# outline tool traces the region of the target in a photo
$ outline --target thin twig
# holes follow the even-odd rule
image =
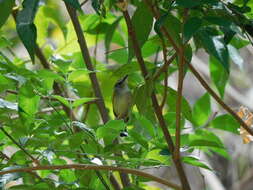
[[[147,80],[148,72],[144,62],[139,44],[130,18],[129,14],[127,10],[122,10],[127,25],[129,37],[133,45],[134,52],[138,62],[141,69],[142,74],[145,80]],[[158,120],[161,128],[163,132],[168,148],[171,152],[174,152],[174,146],[173,141],[169,132],[167,128],[167,125],[164,119],[159,105],[156,96],[154,92],[152,92],[151,95],[152,103]],[[191,190],[190,189],[189,183],[186,177],[186,175],[181,162],[177,160],[174,159],[174,156],[173,160],[175,164],[183,189],[187,190]]]
[[[139,170],[127,168],[111,166],[103,165],[82,164],[70,164],[68,165],[48,165],[32,167],[20,168],[8,170],[0,171],[0,175],[2,175],[10,173],[25,172],[41,170],[57,170],[68,169],[87,170],[96,170],[113,171],[117,171],[131,174],[143,177],[149,179],[150,179],[171,188],[178,190],[182,190],[182,188],[175,184],[168,181],[164,179]]]
[[[0,129],[10,140],[24,152],[38,167],[40,164],[39,160],[38,160],[32,156],[29,152],[16,141],[4,128],[3,126],[0,126]]]

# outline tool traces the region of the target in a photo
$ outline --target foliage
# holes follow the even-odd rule
[[[235,1],[231,3],[215,0],[177,0],[173,1],[157,0],[160,17],[156,20],[146,2],[150,1],[131,1],[130,9],[134,10],[131,20],[134,31],[128,31],[126,23],[116,1],[106,0],[92,0],[93,14],[84,14],[81,8],[81,3],[76,0],[55,1],[25,0],[20,5],[11,0],[0,0],[0,113],[1,129],[0,133],[1,143],[0,151],[3,152],[9,145],[20,149],[8,158],[3,158],[0,169],[5,170],[17,167],[31,166],[34,158],[42,165],[52,165],[72,163],[89,164],[99,160],[96,164],[113,165],[136,169],[143,167],[169,166],[173,163],[172,156],[164,139],[164,134],[156,117],[151,98],[153,92],[161,103],[165,97],[165,105],[162,110],[166,125],[175,143],[177,98],[181,95],[174,89],[162,85],[166,75],[162,74],[154,81],[152,77],[166,61],[158,61],[154,58],[165,49],[169,57],[175,48],[162,32],[164,28],[172,35],[176,45],[184,47],[188,43],[185,53],[188,61],[198,49],[203,48],[209,56],[210,77],[221,98],[224,97],[232,63],[240,67],[243,60],[238,52],[239,49],[249,44],[249,36],[253,36],[252,31],[252,1]],[[184,163],[210,170],[212,169],[191,153],[195,150],[200,150],[211,154],[216,153],[229,158],[226,148],[213,129],[224,130],[237,134],[239,125],[232,115],[228,114],[213,117],[214,113],[211,108],[211,95],[207,92],[192,105],[183,96],[182,103],[181,129],[186,131],[181,136],[181,147],[187,148],[187,156],[181,157]],[[22,178],[24,184],[15,186],[9,189],[107,189],[101,179],[112,189],[108,172],[97,172],[96,171],[70,170],[38,171],[36,175],[20,173],[1,175],[0,184],[2,188],[10,181]],[[133,92],[135,104],[128,123],[114,119],[111,100],[113,85],[118,79],[127,74],[129,75],[129,85]],[[76,10],[88,47],[96,49],[89,52],[95,70],[88,69],[82,56],[75,30],[67,15],[66,9],[59,8],[65,4]],[[149,75],[145,80],[141,74],[134,46],[129,35],[135,33]],[[131,175],[132,189],[148,189],[146,180]],[[103,100],[98,100],[89,76],[96,76],[103,96]],[[98,101],[104,102],[109,114],[109,121],[104,124],[101,119],[101,111],[98,107]],[[176,58],[167,69],[169,76],[178,70],[180,59]],[[129,135],[123,139],[118,136],[126,127]],[[185,69],[186,75],[190,72],[186,63]],[[185,130],[191,123],[192,131]],[[114,171],[115,179],[121,180]],[[119,144],[115,143],[115,138],[119,139]],[[188,14],[183,14],[186,9]],[[105,49],[100,48],[104,45]]]

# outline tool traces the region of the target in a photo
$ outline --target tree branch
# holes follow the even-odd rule
[[[182,190],[182,188],[177,185],[170,182],[164,179],[139,170],[127,168],[112,166],[101,165],[81,164],[71,164],[67,165],[48,165],[32,167],[20,168],[2,171],[0,171],[0,175],[19,172],[27,172],[41,170],[57,170],[68,169],[87,170],[94,170],[99,171],[97,170],[112,171],[117,171],[131,174],[143,177],[149,179],[150,179],[171,188],[178,190]]]
[[[89,52],[85,38],[83,34],[82,29],[77,16],[76,12],[77,11],[65,2],[65,5],[69,14],[75,30],[78,40],[78,41],[85,64],[88,70],[93,71],[94,71]],[[96,74],[95,72],[90,72],[89,75],[89,77],[91,81],[93,89],[95,95],[98,99],[97,103],[98,109],[101,115],[103,122],[104,123],[105,123],[109,120],[109,116],[105,106],[104,100],[100,89],[99,83],[97,79]],[[112,176],[110,178],[111,183],[113,184],[115,189],[118,189],[119,185],[115,185],[116,179],[114,180],[111,179],[114,177],[111,173]],[[128,175],[124,175],[124,181],[130,181]]]
[[[140,47],[137,40],[136,36],[128,11],[123,9],[122,11],[127,25],[129,38],[132,42],[135,55],[138,61],[143,76],[146,81],[147,79],[148,71],[147,71],[141,51]],[[169,150],[173,153],[174,153],[174,146],[173,141],[169,132],[165,121],[163,117],[162,112],[158,103],[156,96],[154,92],[152,92],[151,97],[153,106],[157,117],[161,128],[163,132]],[[187,190],[191,190],[190,189],[189,183],[187,179],[181,162],[177,160],[176,160],[173,155],[173,157],[172,157],[176,167],[183,189]]]
[[[180,159],[180,145],[181,129],[181,115],[182,109],[181,111],[182,105],[181,107],[182,101],[182,95],[183,85],[184,73],[183,68],[185,63],[184,60],[184,47],[182,46],[181,52],[179,56],[180,58],[178,66],[178,84],[177,91],[176,108],[176,131],[175,135],[176,139],[175,146],[175,159],[181,160]]]
[[[180,48],[179,56],[178,73],[178,81],[177,94],[178,92],[176,103],[176,132],[175,153],[175,159],[180,160],[180,146],[181,128],[181,123],[182,105],[182,93],[183,89],[184,71],[185,60],[184,53],[185,49],[184,51],[185,44],[182,44]],[[188,13],[188,9],[184,9],[183,22],[183,26],[186,20]],[[182,42],[184,37],[182,33]],[[183,27],[182,30],[183,32]]]

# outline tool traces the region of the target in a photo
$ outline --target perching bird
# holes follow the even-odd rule
[[[113,107],[113,111],[116,118],[117,119],[123,119],[125,123],[126,122],[129,120],[129,116],[132,105],[132,95],[127,83],[128,74],[126,76],[119,80],[118,80],[114,86],[114,90],[112,99]],[[120,134],[122,135],[120,136],[126,136],[124,135]]]

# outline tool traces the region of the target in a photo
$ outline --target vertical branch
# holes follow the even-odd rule
[[[178,85],[177,90],[178,94],[176,102],[176,133],[175,152],[175,159],[180,160],[180,146],[181,128],[181,123],[182,105],[182,92],[183,88],[184,72],[185,57],[184,56],[184,49],[185,45],[183,44],[182,43],[181,48],[179,54],[178,74]],[[183,21],[183,25],[182,26],[184,26],[188,13],[188,9],[184,9]],[[182,28],[182,42],[184,37],[183,34],[183,27]]]
[[[182,109],[181,111],[182,97],[183,83],[184,75],[183,71],[184,61],[184,49],[182,46],[181,53],[183,53],[179,55],[180,58],[178,66],[178,82],[177,93],[178,93],[176,101],[176,132],[175,137],[176,135],[175,150],[175,159],[180,160],[180,139],[181,133],[180,135],[181,127],[181,115]]]
[[[103,98],[98,81],[95,72],[93,72],[94,70],[91,60],[89,52],[86,41],[82,32],[81,26],[78,20],[78,18],[75,10],[65,2],[66,7],[69,14],[75,30],[77,35],[78,41],[81,51],[84,61],[88,70],[92,72],[89,73],[89,77],[91,81],[95,96],[100,100],[97,101],[97,105],[103,121],[105,124],[109,119],[109,117],[104,103]]]
[[[127,10],[123,8],[122,11],[127,25],[129,37],[133,45],[134,52],[140,67],[143,76],[146,81],[147,79],[148,72],[143,59],[140,47],[138,43],[136,35],[129,15]],[[152,92],[151,97],[153,106],[158,120],[161,128],[163,132],[169,150],[173,153],[174,151],[174,146],[173,141],[169,132],[165,121],[163,117],[162,112],[158,103],[156,96],[154,92]],[[190,190],[190,186],[188,181],[184,170],[182,164],[180,160],[176,160],[173,155],[173,160],[175,164],[179,177],[184,190]],[[122,3],[122,1],[119,2]]]
[[[81,51],[85,64],[88,70],[93,71],[94,71],[86,41],[83,34],[82,29],[77,16],[76,12],[77,11],[65,2],[65,5],[69,14],[75,30],[78,40],[78,41]],[[97,78],[96,73],[94,72],[90,72],[89,75],[92,85],[95,96],[100,100],[97,101],[97,105],[103,121],[103,123],[105,123],[109,120],[109,116],[105,106],[104,101]],[[128,175],[121,172],[120,173],[120,174],[123,185],[129,186],[130,184],[129,176]],[[111,180],[115,177],[111,174],[110,180],[115,189],[119,189],[119,185],[117,183],[116,185],[117,179]]]

